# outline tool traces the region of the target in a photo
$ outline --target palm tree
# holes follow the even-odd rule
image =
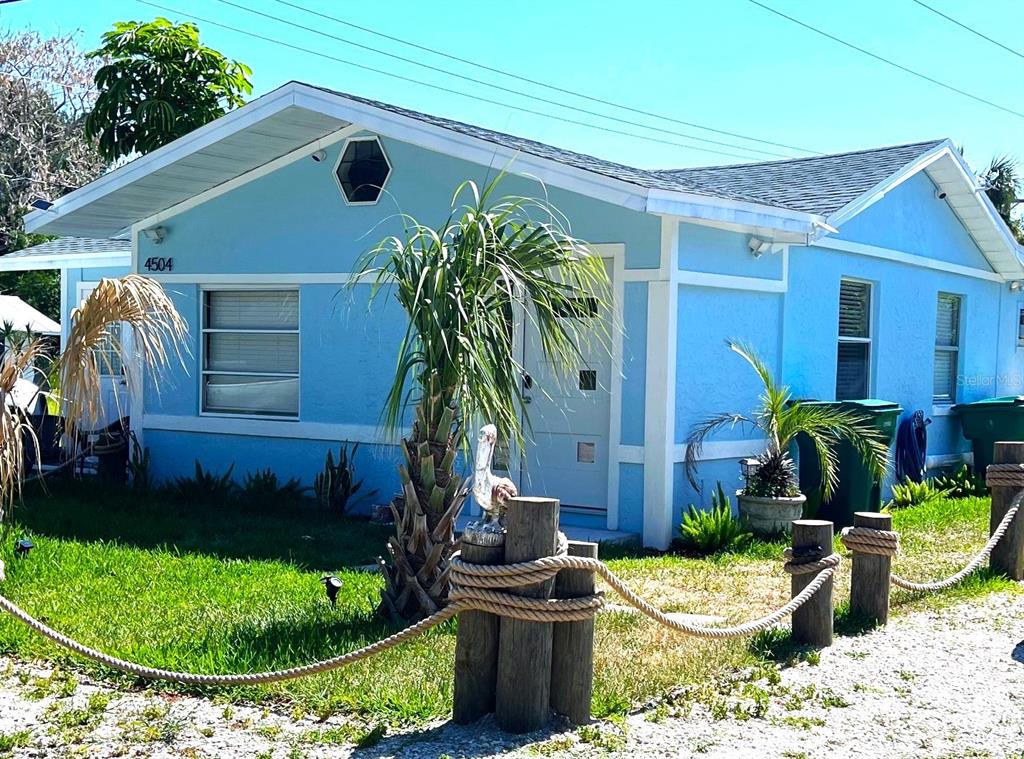
[[[1024,243],[1024,226],[1015,213],[1017,205],[1024,201],[1020,196],[1021,190],[1021,179],[1017,162],[1008,156],[992,158],[989,166],[982,175],[983,189],[1019,243]]]
[[[12,398],[18,381],[33,376],[46,377],[48,366],[55,363],[60,379],[60,400],[65,408],[67,439],[74,442],[82,425],[95,425],[101,411],[101,374],[110,371],[111,352],[120,357],[129,386],[137,389],[142,378],[136,375],[138,369],[146,370],[155,381],[173,357],[182,360],[181,347],[187,334],[187,326],[160,285],[153,280],[137,275],[129,275],[121,279],[103,279],[79,308],[73,309],[67,345],[62,354],[51,356],[43,339],[31,336],[21,341],[13,341],[0,359],[0,525],[8,518],[14,502],[20,495],[26,475],[24,453],[27,447],[39,450],[39,442],[28,415]],[[133,329],[135,351],[130,357],[120,339],[122,323]]]
[[[568,222],[548,201],[514,196],[494,197],[500,176],[480,190],[472,181],[460,185],[453,197],[451,214],[436,230],[405,216],[405,237],[387,237],[360,261],[359,273],[372,280],[371,303],[384,294],[395,297],[408,317],[408,328],[399,346],[396,370],[381,417],[385,426],[394,431],[404,425],[407,408],[416,406],[411,434],[402,440],[401,497],[391,504],[397,531],[388,541],[389,562],[380,560],[386,583],[381,609],[394,618],[407,618],[431,614],[447,602],[449,561],[454,545],[454,525],[468,492],[454,471],[458,451],[467,451],[466,423],[484,420],[495,423],[508,440],[520,446],[524,443],[523,367],[513,354],[514,322],[517,314],[530,321],[545,357],[556,366],[577,365],[592,342],[608,350],[608,333],[599,320],[563,318],[593,299],[603,303],[611,297],[608,279],[601,259],[569,233]]]
[[[746,425],[760,430],[767,439],[767,449],[759,458],[759,469],[748,485],[750,495],[772,498],[790,497],[799,494],[795,469],[788,451],[798,435],[805,435],[815,450],[822,477],[822,496],[827,502],[834,493],[838,482],[838,462],[836,449],[841,440],[849,442],[868,466],[873,477],[882,478],[888,468],[888,449],[877,430],[859,415],[833,407],[793,400],[789,387],[777,383],[765,362],[748,346],[728,340],[727,345],[753,368],[762,383],[762,391],[758,404],[751,415],[724,413],[712,416],[693,427],[687,440],[685,468],[690,483],[697,491],[696,466],[701,456],[704,440],[717,431],[739,425]]]

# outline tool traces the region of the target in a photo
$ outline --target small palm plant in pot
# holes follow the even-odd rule
[[[765,451],[759,455],[743,489],[738,494],[739,512],[753,532],[764,535],[788,532],[791,520],[801,518],[806,496],[799,489],[797,473],[790,451],[798,435],[805,435],[815,452],[821,473],[822,496],[826,502],[832,497],[838,483],[838,462],[837,449],[841,441],[846,441],[856,450],[874,477],[881,478],[888,468],[888,447],[876,429],[862,416],[837,408],[793,399],[789,387],[776,382],[765,362],[751,348],[728,340],[727,345],[751,366],[761,381],[762,389],[758,403],[751,414],[723,413],[711,416],[693,427],[687,440],[685,462],[687,476],[692,486],[699,491],[696,474],[704,442],[717,431],[745,424],[764,433],[767,443]]]

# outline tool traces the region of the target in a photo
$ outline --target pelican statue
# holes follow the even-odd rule
[[[488,424],[480,429],[474,464],[473,496],[484,512],[483,521],[473,523],[468,529],[479,532],[503,532],[501,521],[504,512],[503,503],[518,494],[516,486],[510,478],[498,477],[491,472],[494,450],[497,438],[496,425]]]

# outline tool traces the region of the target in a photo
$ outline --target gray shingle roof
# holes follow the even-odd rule
[[[508,134],[314,85],[306,85],[361,103],[525,153],[619,180],[645,188],[692,193],[733,200],[751,202],[826,216],[844,206],[925,152],[943,142],[937,140],[837,154],[748,164],[671,170],[651,170],[632,167]]]
[[[924,142],[813,157],[738,165],[658,171],[654,173],[686,182],[697,182],[704,186],[760,198],[767,204],[826,216],[840,209],[892,175],[919,156],[944,142],[940,139]]]
[[[119,239],[104,239],[73,237],[61,237],[7,254],[4,258],[28,258],[36,256],[93,253],[115,253],[131,251],[131,244],[129,240]]]

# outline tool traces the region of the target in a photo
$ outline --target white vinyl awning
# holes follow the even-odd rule
[[[0,325],[8,323],[12,324],[16,330],[27,330],[37,334],[52,335],[59,335],[61,331],[60,324],[46,316],[16,296],[10,295],[0,295]]]

